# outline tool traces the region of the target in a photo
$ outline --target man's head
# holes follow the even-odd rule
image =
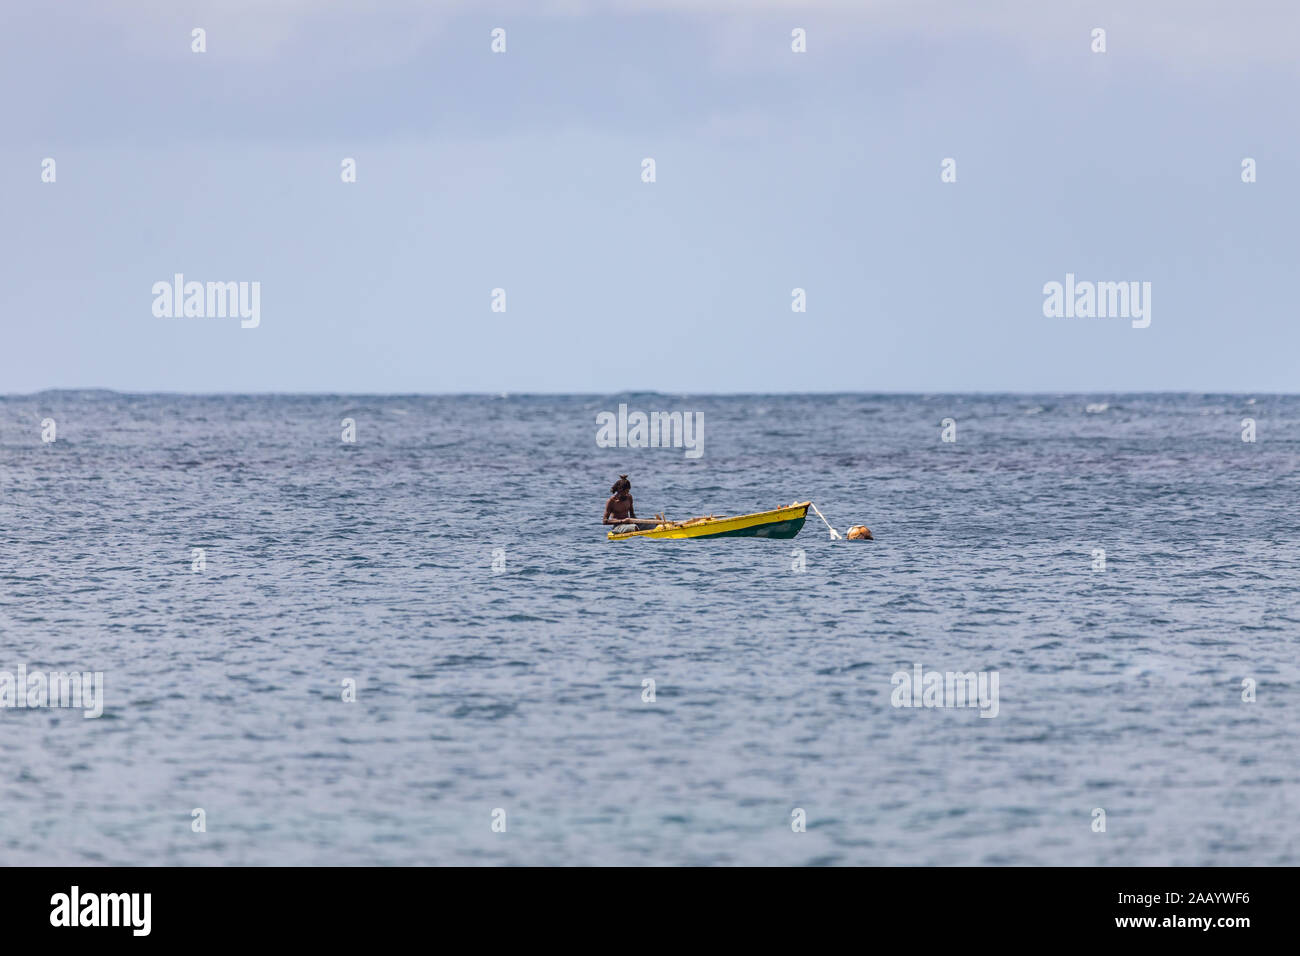
[[[615,495],[622,495],[630,492],[630,482],[627,475],[621,475],[611,488],[611,493]]]

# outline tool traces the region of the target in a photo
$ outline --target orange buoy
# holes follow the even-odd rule
[[[849,528],[847,535],[848,540],[874,540],[871,531],[864,525],[857,525]]]

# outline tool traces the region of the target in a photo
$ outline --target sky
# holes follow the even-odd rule
[[[1296,267],[1300,259],[1300,5],[1291,0],[1126,0],[1119,2],[860,0],[421,2],[76,1],[0,5],[0,395],[92,386],[126,391],[436,393],[489,392],[1127,391],[1294,392],[1300,384]],[[1076,281],[1150,283],[1149,325],[1137,329],[1127,317],[1045,316],[1046,284]],[[159,315],[155,287],[180,273],[188,281],[259,283],[257,327],[231,317]],[[505,53],[492,52],[493,29],[505,30]],[[356,182],[343,182],[343,160],[355,160]],[[793,30],[805,30],[806,52],[793,51]],[[193,52],[193,29],[204,30],[205,52]],[[956,181],[943,182],[944,160],[955,160]],[[1243,182],[1243,160],[1254,160],[1255,182]]]

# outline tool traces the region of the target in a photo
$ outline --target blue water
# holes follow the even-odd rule
[[[69,709],[0,709],[0,862],[11,864],[1300,864],[1300,397],[1206,395],[955,396],[193,397],[54,392],[0,399],[0,669],[103,671],[107,704],[99,720]],[[740,513],[811,498],[840,530],[865,522],[876,541],[833,541],[814,517],[794,541],[607,542],[599,522],[610,482],[628,472],[640,514]],[[680,448],[597,448],[595,415],[619,406],[704,413],[703,456],[690,461]],[[891,675],[912,668],[998,672],[1000,710],[892,707]],[[356,444],[341,442],[341,419],[356,420]],[[1241,441],[1242,418],[1257,420],[1258,441]],[[956,442],[941,442],[942,419],[956,420]],[[42,419],[56,421],[57,441],[41,442]],[[206,569],[192,571],[192,548],[206,549]],[[193,809],[205,810],[206,833],[192,832]],[[794,809],[807,813],[807,832],[792,832]],[[341,700],[345,679],[356,680],[356,703]],[[506,832],[492,832],[495,808],[505,810]]]

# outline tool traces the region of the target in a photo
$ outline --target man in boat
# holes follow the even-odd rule
[[[641,530],[641,524],[637,522],[634,510],[633,498],[630,493],[630,482],[627,475],[621,475],[611,488],[611,497],[607,500],[603,520],[603,525],[614,525],[613,533],[622,533]]]

